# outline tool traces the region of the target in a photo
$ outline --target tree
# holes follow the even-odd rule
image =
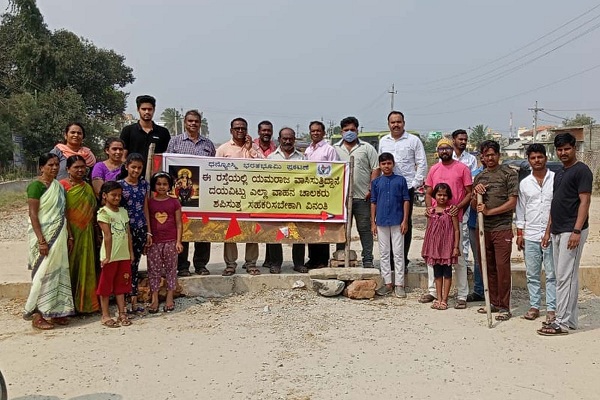
[[[574,118],[567,118],[563,120],[563,126],[586,126],[595,124],[596,120],[590,116],[589,116],[585,114],[580,114],[578,112]]]
[[[201,124],[201,135],[205,137],[209,137],[209,131],[208,122],[206,118],[204,117],[202,117]]]
[[[182,133],[181,126],[182,121],[182,117],[181,113],[174,108],[166,108],[161,115],[161,119],[164,123],[166,128],[168,129],[171,134],[178,134]]]
[[[473,145],[475,149],[478,149],[481,143],[487,140],[491,140],[492,136],[488,133],[489,129],[488,127],[483,125],[484,124],[480,124],[471,129],[471,133],[469,135],[469,142]]]

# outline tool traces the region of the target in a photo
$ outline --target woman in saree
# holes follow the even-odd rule
[[[66,191],[66,217],[70,234],[69,239],[69,266],[71,281],[71,286],[75,308],[78,313],[91,313],[99,310],[99,304],[96,292],[97,281],[95,256],[94,223],[97,201],[92,187],[84,181],[87,168],[85,159],[79,155],[74,155],[67,158],[66,167],[70,178],[59,181]]]
[[[83,125],[77,122],[67,124],[64,133],[65,143],[59,143],[49,152],[56,155],[59,157],[60,166],[57,177],[58,180],[65,179],[68,177],[66,169],[66,159],[73,155],[81,155],[86,161],[86,165],[91,168],[96,164],[96,159],[91,150],[87,147],[83,146],[83,141],[85,137],[85,131]]]
[[[32,284],[25,308],[24,318],[32,318],[32,327],[45,330],[53,329],[55,324],[66,326],[69,322],[67,317],[75,314],[69,273],[68,242],[72,242],[68,230],[65,217],[65,198],[64,189],[56,179],[59,168],[59,158],[54,154],[48,153],[40,156],[39,163],[40,174],[37,179],[31,182],[27,188],[29,215],[28,239],[29,243],[29,267],[32,271]]]

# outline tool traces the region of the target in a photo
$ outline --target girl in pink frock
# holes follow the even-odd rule
[[[437,298],[433,303],[431,307],[438,310],[446,310],[448,307],[448,298],[450,289],[452,282],[452,264],[456,263],[460,254],[458,245],[459,243],[459,229],[458,216],[450,216],[448,201],[452,199],[452,193],[448,184],[444,183],[439,183],[434,188],[432,194],[436,203],[431,211],[428,219],[426,231],[422,249],[422,256],[427,264],[433,266]]]

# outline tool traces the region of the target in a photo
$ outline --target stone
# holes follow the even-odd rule
[[[343,293],[346,297],[353,299],[371,299],[375,297],[375,290],[377,286],[377,282],[373,280],[355,280],[349,284],[346,288]]]
[[[319,294],[326,297],[331,297],[339,295],[343,291],[346,283],[340,280],[332,279],[323,279],[325,280],[317,279],[312,279],[312,285],[313,289]]]
[[[332,260],[344,261],[345,259],[345,250],[336,250],[333,254]],[[349,254],[349,260],[352,261],[356,261],[357,259],[357,255],[356,251],[350,249]]]
[[[362,280],[371,279],[369,280],[379,279],[380,273],[378,269],[370,268],[347,268],[340,267],[336,268],[325,268],[313,269],[308,272],[311,279],[335,279],[347,281]]]
[[[151,302],[151,295],[148,278],[144,278],[139,281],[138,286],[138,301],[141,303],[147,303]],[[161,280],[158,293],[159,297],[159,301],[165,301],[167,293],[167,286],[165,278],[161,278]],[[182,287],[179,278],[176,283],[176,287],[174,291],[174,298],[182,297]]]

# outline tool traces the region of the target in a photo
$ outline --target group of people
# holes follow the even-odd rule
[[[428,265],[429,291],[418,300],[440,310],[448,309],[448,297],[453,274],[458,292],[455,308],[465,309],[468,301],[484,300],[475,217],[478,211],[484,214],[487,264],[492,309],[500,320],[510,319],[510,259],[513,210],[517,208],[517,245],[524,250],[532,305],[525,318],[539,318],[540,305],[539,284],[540,266],[543,261],[547,279],[547,319],[539,334],[563,334],[577,327],[576,300],[576,271],[587,232],[587,218],[591,189],[591,172],[575,159],[575,139],[569,134],[558,135],[554,144],[565,169],[555,178],[544,166],[547,159],[543,145],[531,145],[527,153],[533,172],[520,186],[515,172],[499,163],[500,149],[497,142],[487,141],[480,146],[481,164],[466,150],[468,135],[463,129],[452,132],[452,139],[441,138],[436,149],[440,161],[428,169],[424,146],[418,137],[405,131],[405,115],[395,110],[388,115],[389,134],[382,138],[377,149],[359,138],[359,122],[354,116],[341,120],[342,140],[331,145],[325,140],[325,124],[316,120],[309,124],[311,143],[302,154],[296,147],[296,132],[287,126],[279,130],[277,146],[273,140],[273,123],[264,120],[258,124],[258,137],[252,141],[245,118],[235,118],[230,125],[231,139],[217,148],[210,139],[200,135],[201,113],[192,109],[184,115],[185,132],[173,137],[153,120],[157,100],[147,95],[136,98],[139,121],[122,129],[120,137],[107,140],[104,150],[107,160],[97,162],[92,152],[82,144],[86,133],[81,123],[68,124],[64,141],[39,159],[40,176],[28,186],[30,258],[33,282],[25,311],[37,329],[51,329],[55,325],[67,324],[69,315],[102,311],[102,324],[108,327],[128,326],[133,315],[145,311],[138,301],[138,266],[142,254],[147,254],[149,283],[152,299],[147,312],[158,313],[158,289],[163,276],[168,287],[165,312],[174,310],[173,293],[177,277],[191,276],[191,265],[197,275],[207,275],[212,243],[195,241],[192,263],[188,260],[189,243],[182,241],[181,203],[168,195],[175,183],[167,172],[156,173],[148,183],[143,177],[150,144],[155,143],[155,153],[191,154],[199,156],[286,160],[347,161],[354,156],[352,212],[348,217],[356,222],[362,249],[362,266],[373,267],[374,235],[379,240],[381,272],[385,285],[377,291],[381,296],[394,292],[399,297],[406,297],[404,282],[411,242],[414,190],[425,183],[427,227],[421,254]],[[292,245],[293,270],[302,273],[329,264],[329,243],[309,243],[307,262],[304,243]],[[266,244],[264,265],[272,274],[280,273],[283,262],[282,244]],[[236,274],[238,251],[236,243],[224,243],[224,277]],[[246,243],[244,268],[249,275],[259,275],[257,243]],[[469,294],[466,257],[470,246],[474,255],[474,289]],[[108,299],[115,294],[119,314],[116,320],[109,314]],[[477,203],[477,194],[483,195],[483,203]],[[556,280],[556,295],[551,294]],[[336,244],[339,251],[345,244]]]

